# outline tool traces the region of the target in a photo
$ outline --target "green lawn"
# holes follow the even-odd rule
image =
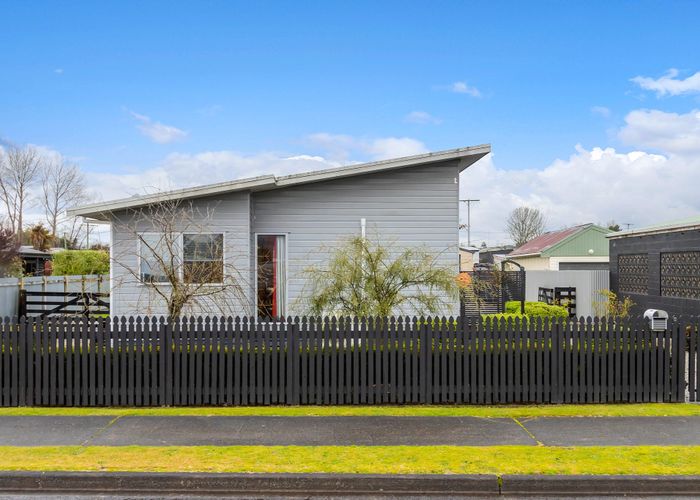
[[[586,447],[496,446],[488,447],[432,446],[312,446],[232,446],[150,447],[68,446],[16,447],[0,446],[0,470],[59,471],[155,471],[212,472],[343,473],[494,474],[700,474],[700,446]]]
[[[382,416],[471,416],[488,418],[503,417],[513,418],[575,416],[700,416],[700,405],[676,403],[672,404],[650,403],[648,404],[601,404],[579,405],[528,405],[486,406],[311,406],[226,407],[171,407],[149,408],[92,408],[28,407],[0,408],[0,416],[39,416],[43,415],[60,416],[124,416],[128,415],[151,416],[185,415],[190,416]]]

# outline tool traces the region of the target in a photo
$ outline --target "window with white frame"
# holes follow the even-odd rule
[[[224,268],[223,234],[183,234],[183,278],[186,283],[222,283]]]
[[[166,283],[170,281],[167,270],[173,263],[173,258],[177,256],[174,241],[168,241],[166,235],[157,233],[145,233],[139,235],[139,255],[140,277],[142,282],[147,283]]]

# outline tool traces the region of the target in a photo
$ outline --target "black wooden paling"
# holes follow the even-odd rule
[[[5,320],[0,328],[0,405],[5,406],[164,406],[310,404],[432,404],[674,402],[685,400],[687,370],[691,399],[697,398],[697,321],[688,333],[680,323],[673,323],[666,332],[651,332],[643,320],[614,322],[606,320],[505,322],[475,321],[461,319],[372,318],[368,319],[304,318],[272,323],[238,318],[191,318],[170,325],[161,319],[119,318],[111,322],[85,318],[31,317],[17,321]]]

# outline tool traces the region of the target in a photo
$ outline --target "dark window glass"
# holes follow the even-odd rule
[[[223,283],[223,234],[183,234],[183,268],[184,280],[189,283]]]

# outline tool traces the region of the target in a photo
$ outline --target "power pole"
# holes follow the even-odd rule
[[[635,224],[631,223],[624,223],[622,224],[626,226],[626,230],[628,230]]]
[[[481,200],[477,199],[462,199],[459,201],[467,203],[467,237],[468,246],[471,246],[470,233],[471,226],[470,219],[470,213],[471,203],[479,202]]]

